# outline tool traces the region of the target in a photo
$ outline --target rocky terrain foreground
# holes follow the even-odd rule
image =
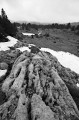
[[[67,70],[62,67],[55,57],[54,58],[51,54],[40,51],[37,53],[35,53],[24,51],[15,61],[10,72],[10,73],[3,82],[1,87],[2,91],[5,95],[6,98],[3,104],[0,105],[0,120],[79,120],[79,111],[75,102],[69,91],[68,85],[75,85],[78,79],[78,76],[74,73],[69,76],[71,72],[70,70]],[[65,78],[64,76],[65,74]]]

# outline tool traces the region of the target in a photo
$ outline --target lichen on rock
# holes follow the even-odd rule
[[[12,69],[9,75],[4,81],[2,85],[2,90],[6,95],[6,101],[1,105],[0,106],[0,120],[73,120],[78,120],[79,118],[79,111],[76,104],[73,99],[73,98],[70,93],[67,86],[66,86],[65,82],[59,74],[59,70],[63,69],[62,68],[61,64],[54,61],[56,61],[58,60],[51,55],[47,53],[39,51],[38,53],[33,53],[25,51],[25,52],[18,57],[15,61],[12,67]],[[58,65],[59,66],[61,67],[58,68]],[[56,64],[56,63],[57,63],[57,67]]]

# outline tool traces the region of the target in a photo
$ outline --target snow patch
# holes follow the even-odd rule
[[[29,36],[36,35],[34,33],[21,33],[24,35]]]
[[[28,52],[32,51],[27,47],[19,47],[21,48],[16,48],[18,49],[22,52],[27,50]]]
[[[46,51],[50,53],[58,59],[58,60],[61,64],[62,65],[67,68],[69,68],[73,71],[79,74],[79,57],[76,56],[68,52],[59,51],[55,51],[48,48],[41,48],[42,51]]]
[[[32,44],[28,44],[28,47],[35,46],[37,45]]]
[[[6,74],[7,70],[7,69],[3,70],[0,70],[0,77],[1,77]]]
[[[17,42],[18,40],[10,36],[7,36],[7,38],[11,41],[5,42],[0,42],[0,51],[5,51],[11,49],[8,47],[14,46]]]
[[[27,50],[28,52],[32,51],[28,48],[34,46],[37,46],[33,44],[32,44],[28,44],[28,47],[22,46],[24,47],[16,48],[18,49],[22,52]]]
[[[78,86],[76,87],[79,87],[79,83],[75,84]]]

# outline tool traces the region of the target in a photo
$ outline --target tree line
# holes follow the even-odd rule
[[[0,41],[4,39],[4,37],[8,36],[6,35],[15,36],[16,35],[17,29],[16,24],[15,23],[11,23],[6,14],[3,8],[1,9],[0,22]]]
[[[60,29],[69,29],[75,33],[79,35],[79,25],[76,26],[71,24],[72,23],[62,24],[55,23],[51,24],[46,24],[48,25],[44,24],[46,25],[40,24],[34,24],[30,23],[26,24],[27,23],[18,24],[17,22],[18,27],[20,24],[23,30],[25,29],[26,30],[34,29],[37,30],[41,28],[42,29],[55,29],[53,28]]]

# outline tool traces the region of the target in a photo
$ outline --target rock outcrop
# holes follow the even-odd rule
[[[51,55],[47,53],[39,51],[37,54],[33,53],[30,53],[26,51],[16,59],[12,67],[12,69],[9,75],[4,81],[2,85],[2,92],[5,93],[6,97],[6,101],[0,105],[0,120],[79,120],[79,111],[66,85],[64,80],[59,75],[59,74],[58,70],[61,69],[61,65],[60,67],[56,69],[56,63],[53,62],[55,58]]]

